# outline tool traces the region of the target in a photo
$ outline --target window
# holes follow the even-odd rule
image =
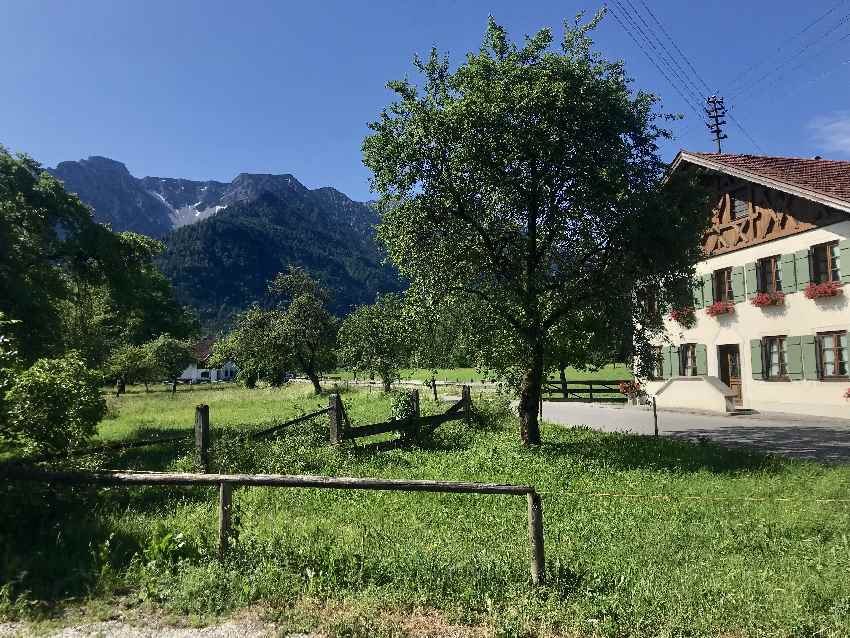
[[[719,301],[730,302],[733,300],[732,281],[732,268],[725,268],[714,271],[713,277],[714,293],[714,302]]]
[[[679,367],[679,372],[680,376],[697,376],[696,348],[696,344],[691,343],[687,344],[682,344],[679,349],[680,358]]]
[[[773,337],[764,337],[763,342],[764,366],[764,375],[766,379],[787,379],[788,375],[786,366],[787,356],[787,350],[784,336],[777,336]]]
[[[812,274],[814,283],[836,282],[840,282],[840,255],[838,242],[825,243],[812,247],[811,252]]]
[[[781,257],[777,255],[765,258],[759,260],[757,272],[758,276],[758,291],[766,293],[781,292],[782,286]]]
[[[817,347],[820,378],[847,377],[847,335],[846,330],[826,333],[817,333]]]
[[[730,202],[732,214],[732,218],[735,220],[741,219],[749,216],[749,202],[742,197],[746,192],[745,188],[735,193],[730,194]]]

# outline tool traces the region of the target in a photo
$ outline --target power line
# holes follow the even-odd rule
[[[736,126],[752,143],[764,155],[765,151],[736,118],[731,113],[727,112],[727,114],[730,119]]]
[[[803,46],[788,58],[772,69],[761,75],[758,80],[753,82],[739,90],[733,96],[733,98],[742,96],[752,92],[757,87],[766,79],[780,70],[795,59],[799,57],[817,45],[825,43],[829,37],[843,25],[850,22],[850,13],[844,15],[841,19],[826,32],[822,34],[816,39]],[[838,41],[843,40],[846,36],[842,36]]]
[[[688,57],[678,46],[675,41],[670,35],[664,26],[644,0],[639,0],[649,14],[659,27],[663,33],[686,63],[697,79],[702,85],[704,87],[707,94],[711,93],[711,89],[693,65]],[[849,0],[842,0],[843,3]]]
[[[777,75],[762,91],[762,93],[768,91],[780,83],[788,73],[792,73],[805,66],[812,61],[809,57],[789,69],[785,73]],[[738,92],[738,96],[746,98],[745,101],[751,100],[756,94],[749,89]],[[844,40],[850,38],[850,31],[831,44],[832,46],[836,45]],[[826,74],[828,75],[836,69],[834,69]]]
[[[697,84],[693,82],[688,73],[682,68],[666,46],[657,35],[655,31],[637,9],[631,0],[625,0],[631,9],[632,14],[637,17],[646,29],[646,33],[652,36],[660,48],[661,52],[666,56],[667,60],[662,59],[668,68],[680,81],[685,89],[690,92],[692,97],[695,97],[698,103],[702,101],[705,96],[701,94],[701,91]],[[651,40],[648,40],[656,51],[660,50],[655,47]]]
[[[784,41],[784,45],[777,48],[775,53],[781,53],[783,49],[796,39],[801,36],[814,26],[836,11],[840,7],[849,0],[840,0],[824,13],[809,23],[802,29]],[[738,83],[742,81],[744,77],[756,68],[769,59],[767,57],[754,63],[748,67],[742,72],[732,79],[729,85],[729,89],[734,91]]]
[[[608,6],[609,10],[623,29],[635,43],[667,81],[670,85],[679,95],[682,99],[697,115],[700,120],[705,123],[703,115],[691,102],[689,98],[685,96],[677,84],[673,81],[665,70],[660,66],[656,60],[641,43],[632,31],[620,17],[617,12],[613,11],[613,7]],[[620,5],[619,0],[615,0],[618,5],[618,10],[623,11],[624,17],[628,20],[626,12]]]

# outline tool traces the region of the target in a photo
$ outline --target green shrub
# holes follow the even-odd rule
[[[96,433],[97,424],[107,412],[106,403],[99,390],[100,376],[95,372],[88,369],[78,353],[72,352],[59,359],[40,359],[28,369],[18,375],[7,395],[10,421],[9,430],[10,436],[29,451],[49,451],[81,446]]]

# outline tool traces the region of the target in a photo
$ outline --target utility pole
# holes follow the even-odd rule
[[[706,113],[711,121],[707,126],[712,134],[717,145],[717,152],[722,154],[721,140],[728,138],[723,132],[723,127],[726,123],[725,116],[727,112],[724,103],[724,99],[722,96],[712,95],[705,99],[709,107],[704,109]]]

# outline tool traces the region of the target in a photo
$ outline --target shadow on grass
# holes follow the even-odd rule
[[[601,433],[585,428],[573,428],[561,432],[571,440],[545,441],[540,447],[540,455],[549,459],[566,456],[579,457],[588,461],[601,462],[618,470],[646,469],[693,472],[706,471],[717,473],[736,473],[749,471],[770,472],[781,471],[786,462],[782,459],[745,449],[731,449],[702,439],[695,443],[666,437],[646,436],[622,433]]]

